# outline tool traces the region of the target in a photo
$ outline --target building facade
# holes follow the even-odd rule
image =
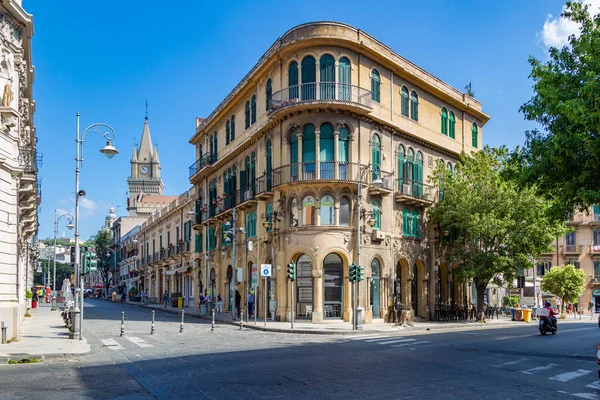
[[[296,262],[298,278],[294,284],[294,316],[318,323],[326,319],[351,319],[352,289],[348,279],[348,265],[354,262],[365,267],[365,277],[358,289],[365,322],[384,317],[396,295],[417,317],[431,318],[434,302],[469,303],[471,291],[451,279],[452,266],[436,265],[435,234],[425,219],[425,210],[437,200],[436,189],[428,184],[428,177],[439,163],[452,170],[460,153],[480,150],[483,126],[489,119],[477,100],[455,89],[406,60],[374,38],[351,26],[326,21],[297,26],[277,40],[246,76],[206,119],[198,119],[196,131],[190,141],[196,148],[197,161],[189,168],[189,177],[198,194],[194,228],[203,238],[202,272],[209,294],[222,294],[227,308],[235,290],[254,289],[259,312],[280,320],[290,319],[290,283],[286,278],[286,264]],[[257,265],[272,264],[273,276],[266,281],[259,277]],[[244,228],[232,246],[230,224]]]
[[[23,9],[20,0],[0,0],[0,84],[3,91],[0,109],[0,129],[3,133],[0,143],[0,202],[2,203],[0,219],[0,298],[0,320],[8,322],[8,339],[19,339],[21,322],[26,311],[25,292],[32,283],[38,255],[37,243],[38,219],[37,212],[41,194],[38,178],[38,157],[36,147],[37,140],[33,118],[35,107],[32,90],[34,75],[31,60],[31,40],[33,33],[33,17]]]

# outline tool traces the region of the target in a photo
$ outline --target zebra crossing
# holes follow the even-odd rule
[[[420,340],[412,338],[401,337],[397,336],[382,336],[379,335],[375,336],[365,336],[351,337],[351,340],[356,341],[360,341],[366,343],[370,343],[384,346],[388,346],[394,348],[401,348],[405,347],[412,348],[417,346],[424,345],[431,343],[431,341],[425,340]]]
[[[103,347],[112,350],[123,350],[129,347],[138,348],[150,348],[155,346],[140,338],[135,336],[124,336],[119,338],[120,342],[115,339],[111,338],[101,339]],[[130,345],[130,344],[137,346],[138,347],[134,347]]]

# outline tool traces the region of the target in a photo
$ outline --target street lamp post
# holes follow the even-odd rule
[[[267,216],[266,220],[263,223],[263,227],[268,231],[270,231],[271,241],[270,249],[271,253],[271,260],[272,270],[274,270],[274,266],[275,262],[274,257],[274,249],[275,245],[274,241],[277,233],[277,228],[276,224],[278,220],[277,217],[277,211],[272,211],[272,214]],[[267,313],[269,304],[265,304],[265,327],[266,325]],[[265,286],[265,303],[267,303],[267,294],[269,288]],[[272,319],[276,318],[272,312]],[[269,294],[269,299],[273,300]]]
[[[66,217],[70,218],[66,226],[70,230],[74,228],[73,222],[73,216],[70,214],[62,214],[57,219],[57,211],[55,208],[54,217],[54,234],[53,249],[54,253],[53,262],[53,289],[52,304],[51,311],[57,311],[56,300],[56,244],[58,232],[58,223],[62,218]]]
[[[91,132],[96,132],[101,134],[107,140],[107,144],[100,150],[107,158],[111,158],[118,153],[112,142],[116,136],[113,128],[109,125],[102,123],[93,124],[87,127],[81,135],[80,132],[80,112],[76,113],[76,154],[75,185],[75,231],[74,235],[75,239],[75,259],[76,291],[74,313],[79,319],[79,326],[78,339],[83,340],[83,286],[80,267],[79,224],[79,208],[80,198],[85,196],[85,191],[79,189],[79,183],[80,168],[83,167],[83,145],[86,135]],[[80,298],[78,302],[77,291],[79,291]],[[74,319],[74,327],[76,322]]]
[[[360,158],[358,161],[359,172],[358,183],[358,211],[357,234],[357,257],[358,265],[361,266],[361,218],[362,196],[362,182],[363,174],[369,171],[373,163],[368,164],[365,168],[361,170]],[[353,324],[356,330],[361,329],[362,311],[361,303],[360,280],[357,284],[357,301],[358,305],[353,319]],[[382,187],[383,183],[379,175],[372,181],[371,185],[375,188],[378,189]]]

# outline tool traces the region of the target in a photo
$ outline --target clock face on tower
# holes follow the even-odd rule
[[[142,166],[140,169],[141,174],[146,175],[149,173],[149,167],[147,166]]]

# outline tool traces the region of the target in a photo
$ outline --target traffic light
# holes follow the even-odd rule
[[[359,282],[363,280],[364,278],[364,267],[360,266],[356,266],[356,281]]]
[[[349,281],[353,283],[354,282],[356,282],[357,266],[355,263],[351,263],[349,267]]]
[[[97,266],[96,253],[94,253],[91,249],[87,252],[88,262],[88,272],[96,272],[97,270]]]
[[[296,264],[292,261],[288,264],[287,269],[287,278],[292,281],[295,281],[296,279]]]

